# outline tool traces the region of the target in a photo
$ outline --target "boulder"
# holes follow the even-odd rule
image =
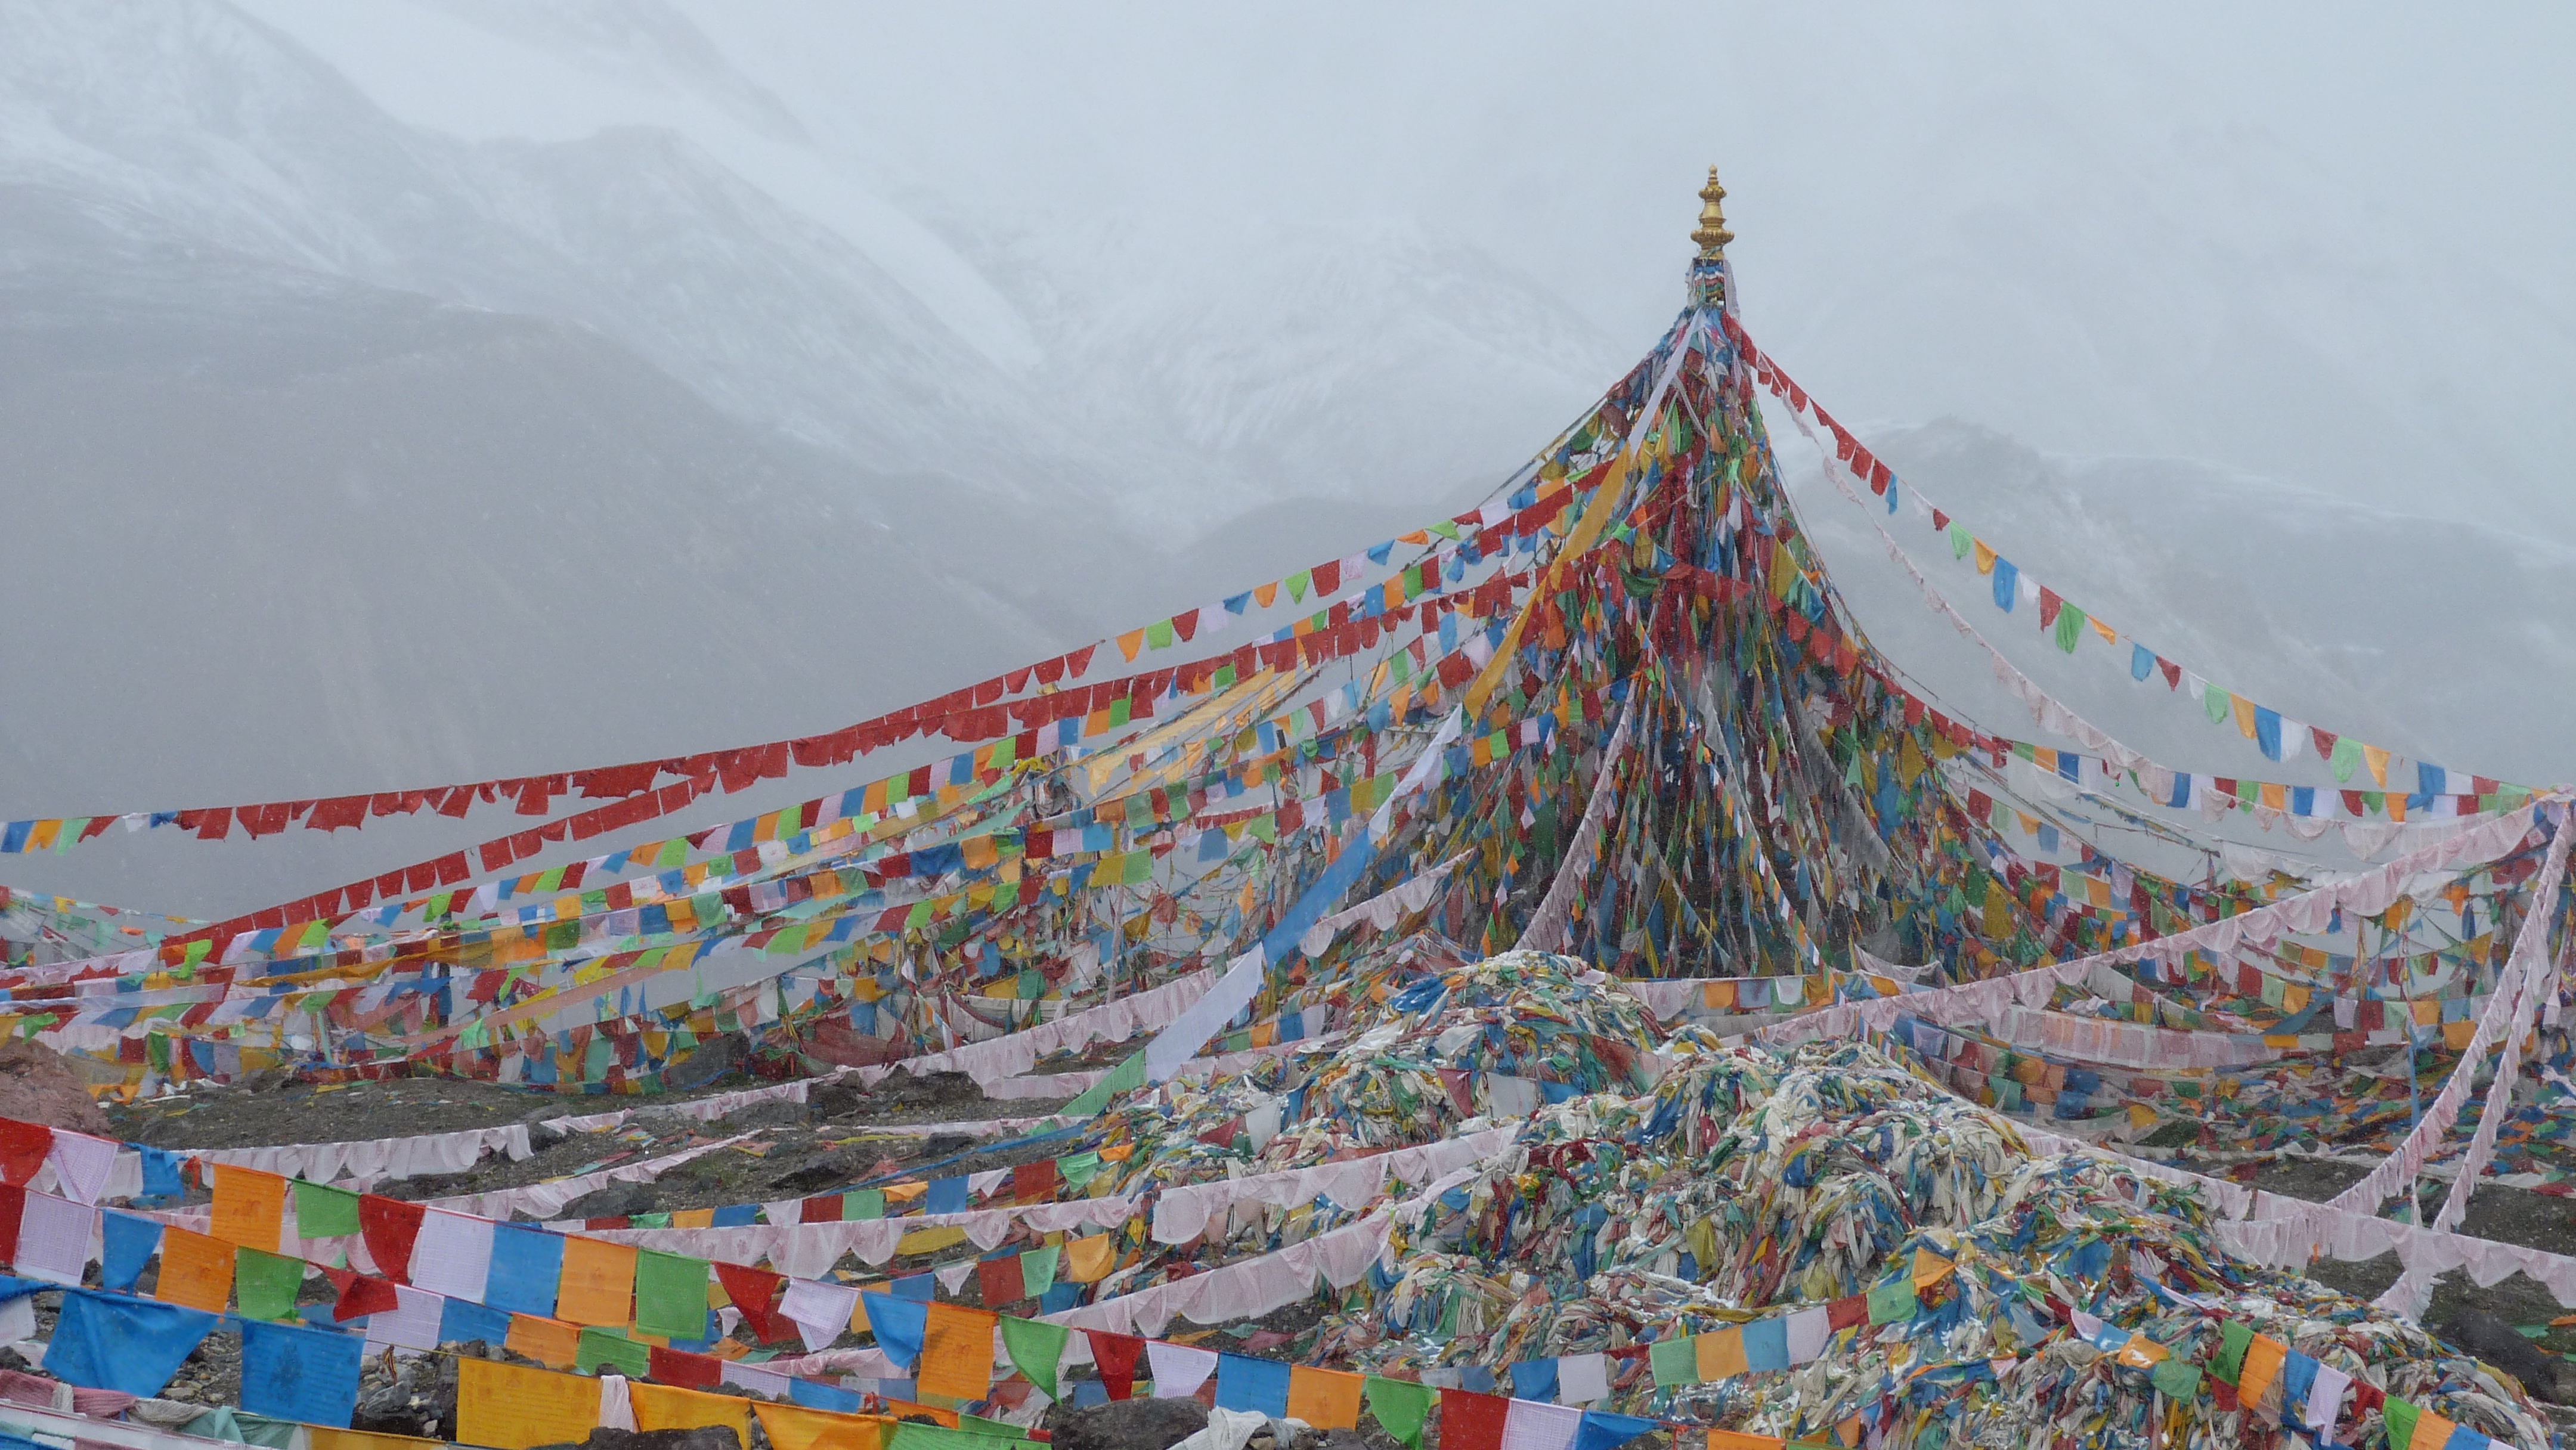
[[[2558,1404],[2576,1404],[2576,1363],[2543,1350],[2524,1337],[2511,1325],[2482,1311],[2463,1310],[2440,1327],[2442,1339],[2515,1378],[2531,1394]]]
[[[58,1053],[38,1042],[23,1040],[0,1045],[0,1117],[111,1138],[119,1136],[79,1075]]]
[[[656,1211],[658,1196],[655,1186],[649,1183],[618,1183],[602,1188],[566,1204],[560,1216],[568,1218],[598,1218],[627,1217]]]
[[[741,1071],[750,1057],[749,1045],[741,1033],[729,1033],[705,1039],[685,1057],[664,1067],[661,1074],[663,1085],[669,1091],[690,1092],[708,1086],[727,1075]]]
[[[1059,1412],[1054,1418],[1051,1441],[1056,1450],[1164,1450],[1207,1426],[1209,1412],[1194,1399],[1139,1398]]]
[[[735,1431],[728,1426],[708,1426],[686,1429],[670,1429],[639,1432],[597,1427],[582,1442],[571,1442],[561,1447],[547,1447],[547,1450],[615,1450],[743,1450]]]

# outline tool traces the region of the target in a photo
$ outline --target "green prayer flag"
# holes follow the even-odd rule
[[[1292,601],[1302,601],[1305,597],[1310,583],[1311,571],[1300,570],[1286,578],[1285,582]]]
[[[630,1339],[616,1329],[585,1326],[579,1333],[576,1356],[576,1369],[583,1374],[593,1374],[603,1365],[613,1368],[629,1378],[642,1379],[648,1377],[650,1362],[650,1345]]]
[[[2192,1400],[2197,1394],[2204,1373],[2198,1366],[2178,1357],[2170,1357],[2156,1363],[2150,1371],[2150,1379],[2155,1388],[2171,1399],[2182,1401]]]
[[[2086,622],[2086,617],[2083,611],[2071,604],[2062,603],[2055,624],[2055,643],[2061,651],[2070,654],[2074,652]]]
[[[2230,693],[2213,685],[2206,686],[2203,701],[2208,717],[2214,724],[2226,721],[2230,717],[2233,697]]]
[[[1051,1400],[1058,1398],[1058,1366],[1070,1332],[1063,1326],[1003,1315],[1000,1322],[1005,1349],[1014,1365]],[[1047,1268],[1051,1279],[1053,1265]]]
[[[246,1319],[273,1321],[293,1317],[306,1262],[245,1247],[236,1248],[234,1286],[241,1316]]]
[[[2348,736],[2338,738],[2330,756],[2329,765],[2334,776],[2340,782],[2349,782],[2364,758],[2359,744]]]
[[[700,1259],[647,1249],[639,1250],[635,1274],[635,1324],[642,1332],[684,1339],[700,1339],[706,1336],[708,1306],[708,1264]]]
[[[1132,886],[1150,884],[1153,859],[1151,850],[1129,851],[1124,858],[1121,884]]]
[[[1113,1067],[1105,1081],[1113,1092],[1131,1091],[1144,1085],[1146,1080],[1145,1053],[1139,1050]]]
[[[1042,1295],[1054,1284],[1061,1253],[1060,1246],[1050,1245],[1041,1248],[1025,1251],[1020,1257],[1024,1293],[1031,1297]],[[1050,1390],[1050,1399],[1055,1397]]]
[[[1056,1160],[1058,1177],[1067,1187],[1078,1190],[1084,1188],[1100,1171],[1103,1165],[1100,1155],[1095,1151],[1086,1151],[1078,1154],[1067,1155]]]
[[[309,1239],[352,1235],[360,1232],[357,1193],[295,1178],[292,1183],[299,1236]]]
[[[2420,1410],[2409,1402],[2389,1395],[2383,1402],[2383,1415],[2387,1444],[2391,1447],[2405,1447],[2412,1441]]]
[[[1974,540],[1972,535],[1964,524],[1954,522],[1949,525],[1947,533],[1955,558],[1966,558],[1972,551]]]
[[[1389,1436],[1412,1450],[1420,1450],[1424,1425],[1432,1399],[1430,1387],[1417,1383],[1372,1375],[1365,1379],[1364,1395],[1367,1408]]]
[[[1915,1287],[1910,1277],[1901,1277],[1888,1283],[1875,1286],[1868,1293],[1867,1306],[1871,1324],[1876,1325],[1904,1322],[1913,1318],[1919,1308]]]
[[[968,1416],[960,1415],[960,1428],[950,1429],[923,1422],[907,1420],[896,1424],[892,1435],[885,1440],[886,1450],[987,1450],[994,1440],[1002,1437],[999,1432],[967,1427]],[[1024,1437],[1024,1432],[1008,1426],[1010,1435]]]
[[[882,1219],[885,1215],[885,1195],[882,1189],[851,1190],[843,1195],[843,1217],[844,1221]]]
[[[1148,648],[1158,650],[1171,647],[1175,640],[1173,625],[1168,618],[1150,624],[1146,631]]]
[[[2221,1347],[2211,1369],[2215,1377],[2231,1385],[2235,1384],[2239,1378],[2244,1357],[2250,1347],[2254,1336],[2249,1327],[2232,1320],[2226,1320],[2221,1323]]]
[[[960,1412],[958,1431],[988,1439],[1025,1440],[1029,1437],[1023,1428],[1004,1422]]]
[[[1649,1360],[1654,1382],[1658,1388],[1668,1388],[1693,1384],[1700,1382],[1695,1345],[1691,1337],[1678,1335],[1653,1343],[1650,1347]]]

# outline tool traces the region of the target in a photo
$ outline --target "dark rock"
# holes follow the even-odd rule
[[[627,1217],[655,1211],[659,1199],[654,1185],[646,1183],[623,1183],[609,1185],[566,1204],[561,1216],[569,1218],[594,1218]]]
[[[1164,1450],[1207,1426],[1209,1412],[1193,1399],[1142,1398],[1119,1401],[1063,1412],[1055,1418],[1051,1441],[1056,1450]]]
[[[728,1114],[717,1122],[725,1132],[737,1132],[760,1126],[791,1126],[804,1124],[813,1113],[809,1105],[781,1100],[773,1100],[749,1105]]]
[[[870,1175],[874,1161],[848,1148],[838,1148],[820,1155],[781,1173],[769,1180],[773,1188],[784,1194],[802,1196],[843,1188]]]
[[[976,1138],[964,1134],[943,1133],[930,1135],[922,1140],[918,1156],[934,1158],[946,1158],[966,1151],[973,1148]]]
[[[662,1082],[669,1091],[688,1092],[707,1087],[728,1074],[742,1071],[751,1056],[749,1046],[742,1034],[734,1033],[705,1039],[685,1057],[662,1068]]]
[[[987,1101],[982,1088],[967,1074],[954,1071],[940,1071],[917,1076],[907,1072],[892,1073],[879,1084],[875,1097],[884,1105],[900,1108],[943,1107]]]
[[[853,1080],[844,1079],[824,1083],[808,1091],[808,1106],[816,1118],[841,1118],[872,1109],[877,1106],[869,1091]]]
[[[2463,1310],[2439,1329],[2442,1339],[2516,1379],[2532,1394],[2559,1404],[2576,1404],[2576,1363],[2540,1349],[2504,1321],[2481,1311]]]

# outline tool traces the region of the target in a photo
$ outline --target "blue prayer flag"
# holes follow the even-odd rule
[[[1640,1436],[1660,1428],[1660,1421],[1587,1409],[1583,1412],[1572,1450],[1610,1450]]]
[[[540,1229],[504,1223],[495,1226],[484,1297],[485,1303],[494,1308],[546,1318],[553,1318],[564,1253],[563,1237]]]
[[[1995,560],[1993,571],[1993,599],[1998,608],[2006,612],[2012,612],[2016,600],[2018,572],[2016,566],[2000,557]]]
[[[922,1301],[863,1291],[862,1300],[868,1322],[880,1348],[890,1361],[900,1366],[910,1366],[918,1359],[926,1332],[928,1304]]]
[[[1742,1338],[1748,1371],[1784,1370],[1790,1367],[1786,1337],[1787,1320],[1785,1316],[1774,1316],[1745,1323]]]
[[[1556,1398],[1558,1386],[1558,1367],[1556,1359],[1552,1358],[1518,1362],[1508,1365],[1513,1398],[1551,1404]]]
[[[1290,1383],[1290,1365],[1284,1362],[1221,1353],[1216,1378],[1215,1404],[1220,1408],[1259,1412],[1276,1418],[1286,1416]]]
[[[439,1338],[442,1343],[462,1343],[479,1340],[489,1345],[503,1345],[508,1337],[511,1315],[506,1309],[476,1304],[469,1300],[449,1298],[442,1304]]]
[[[141,1397],[155,1397],[218,1320],[218,1316],[172,1304],[67,1288],[44,1367],[50,1375],[75,1385],[116,1390]]]
[[[102,1213],[102,1286],[108,1290],[131,1291],[137,1281],[139,1274],[160,1243],[164,1226],[158,1221],[108,1210]]]
[[[930,1214],[953,1214],[968,1211],[969,1185],[966,1176],[931,1179],[924,1196],[926,1212]]]
[[[839,1413],[858,1413],[863,1403],[863,1397],[854,1391],[791,1375],[788,1388],[792,1402],[803,1407]]]
[[[2146,681],[2154,669],[2155,654],[2144,646],[2133,642],[2133,650],[2130,670],[2133,680]]]
[[[256,1321],[244,1321],[241,1363],[241,1406],[252,1413],[316,1425],[348,1427],[355,1409],[365,1342],[359,1335]]]

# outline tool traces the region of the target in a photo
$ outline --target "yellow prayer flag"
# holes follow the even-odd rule
[[[378,1432],[368,1432],[318,1425],[305,1426],[311,1450],[444,1450],[446,1441]]]
[[[833,1413],[787,1404],[740,1402],[750,1404],[774,1450],[881,1450],[890,1436],[892,1422],[884,1417]],[[997,1440],[997,1445],[1011,1443]]]
[[[512,1352],[552,1367],[569,1370],[577,1364],[580,1326],[558,1320],[513,1313],[503,1346]]]
[[[2169,1357],[2170,1353],[2165,1347],[2142,1335],[2133,1334],[2114,1357],[2118,1363],[2134,1368],[2150,1369],[2157,1363]]]
[[[1291,1367],[1287,1415],[1320,1429],[1357,1429],[1365,1376],[1299,1365]]]
[[[458,1358],[457,1436],[461,1442],[498,1450],[531,1450],[537,1446],[581,1442],[599,1425],[599,1381],[590,1378],[469,1357]]]
[[[2270,1337],[2256,1334],[2245,1353],[2236,1390],[2241,1403],[2252,1408],[2263,1405],[2266,1392],[2272,1388],[2285,1362],[2286,1346]]]
[[[1116,1255],[1115,1235],[1104,1233],[1071,1239],[1064,1246],[1062,1277],[1069,1282],[1086,1283],[1096,1282],[1106,1275],[1114,1263]]]
[[[228,1164],[216,1164],[210,1234],[226,1243],[276,1253],[280,1245],[287,1180],[279,1175]]]
[[[991,1391],[993,1361],[993,1340],[997,1314],[935,1303],[929,1305],[916,1383],[917,1391],[968,1400],[982,1399]]]
[[[2257,726],[2254,703],[2247,697],[2239,694],[2231,697],[2231,709],[2234,720],[2242,735],[2248,740],[2256,738]]]
[[[629,1380],[629,1395],[638,1430],[646,1432],[720,1426],[732,1429],[739,1444],[749,1444],[749,1401],[743,1398]]]
[[[632,1321],[633,1281],[638,1251],[634,1247],[570,1234],[566,1237],[557,1300],[557,1316],[578,1325],[623,1326]]]
[[[1954,1271],[1953,1261],[1926,1248],[1918,1247],[1914,1253],[1912,1269],[1913,1283],[1918,1292],[1940,1282]]]
[[[1787,1442],[1779,1438],[1752,1433],[1711,1428],[1707,1431],[1706,1450],[1783,1450]]]
[[[1996,551],[1982,539],[1974,539],[1972,543],[1976,570],[1981,575],[1991,574],[1998,557]]]
[[[2425,1409],[2419,1408],[2417,1420],[2405,1450],[2446,1450],[2457,1427],[2456,1423]]]
[[[2386,787],[2386,769],[2390,754],[2386,749],[2364,743],[2360,750],[2375,787]]]
[[[235,1249],[230,1243],[174,1226],[164,1228],[160,1267],[154,1298],[217,1315],[224,1311],[230,1295],[235,1263]]]
[[[1696,1365],[1701,1381],[1716,1381],[1744,1374],[1748,1369],[1741,1327],[1731,1326],[1721,1330],[1701,1333],[1694,1338]]]

